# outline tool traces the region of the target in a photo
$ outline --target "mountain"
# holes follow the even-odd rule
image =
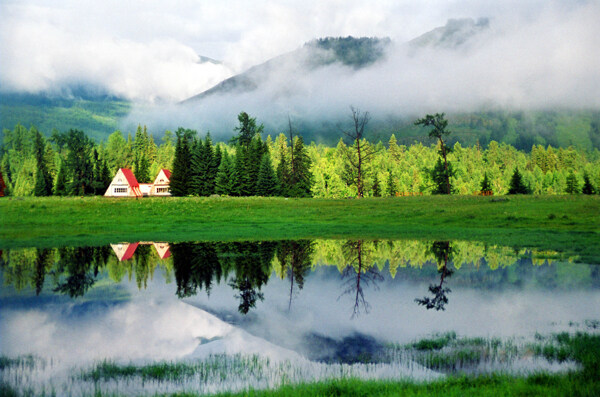
[[[291,79],[295,73],[312,72],[320,68],[337,63],[356,69],[360,69],[374,63],[383,58],[386,49],[391,43],[390,38],[356,38],[355,37],[336,38],[330,37],[317,39],[307,43],[299,49],[276,57],[225,80],[213,87],[182,102],[189,103],[199,101],[214,95],[231,94],[239,94],[255,90],[266,84],[276,75],[288,74]]]
[[[488,18],[480,18],[477,20],[470,18],[464,18],[460,19],[450,19],[445,26],[436,28],[408,42],[410,46],[416,49],[425,47],[436,48],[455,49],[468,43],[485,32],[489,31],[490,24]]]
[[[129,117],[133,105],[128,100],[112,96],[98,87],[72,87],[59,94],[45,94],[0,93],[0,127],[12,129],[18,123],[27,126],[34,125],[48,136],[54,127],[62,132],[71,128],[81,129],[98,141],[103,140],[116,129],[139,123],[147,124],[154,133],[183,126],[196,129],[203,133],[209,129],[214,139],[228,141],[233,134],[237,113],[247,111],[265,125],[265,131],[273,136],[287,130],[288,114],[292,118],[294,129],[305,137],[305,141],[335,145],[341,136],[340,127],[348,125],[348,106],[356,103],[356,97],[366,92],[369,96],[364,102],[373,116],[367,128],[368,140],[386,142],[393,133],[400,144],[431,143],[423,129],[415,126],[413,120],[424,115],[401,112],[394,102],[396,97],[386,98],[386,78],[379,79],[380,86],[375,86],[369,81],[384,73],[396,73],[389,65],[398,66],[398,73],[406,73],[402,63],[417,59],[422,52],[437,55],[439,51],[461,58],[476,43],[486,43],[482,39],[491,34],[490,21],[483,19],[452,19],[444,26],[436,28],[406,43],[394,43],[388,38],[327,37],[310,41],[294,51],[273,58],[230,78],[174,106],[159,105]],[[473,112],[459,111],[449,115],[452,142],[458,141],[465,145],[486,144],[491,140],[508,143],[529,151],[533,144],[539,144],[565,147],[571,145],[587,149],[600,148],[600,111],[592,109],[503,110],[488,104],[482,110]],[[404,54],[401,62],[386,62],[400,52]],[[199,56],[199,62],[220,63],[216,60]],[[371,101],[386,105],[384,111],[375,108]],[[406,95],[409,100],[414,93],[407,90]],[[342,111],[333,112],[334,106]]]

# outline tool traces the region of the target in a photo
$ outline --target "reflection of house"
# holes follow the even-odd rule
[[[132,171],[126,168],[120,168],[113,179],[104,196],[111,197],[131,197],[154,196],[170,196],[169,186],[170,182],[170,171],[166,169],[161,169],[158,174],[153,184],[139,184]]]
[[[170,247],[168,243],[158,242],[153,243],[158,255],[161,259],[165,259],[169,257],[170,257]]]
[[[131,259],[137,248],[139,243],[121,243],[117,244],[110,244],[117,257],[120,261],[125,261]]]
[[[2,173],[0,171],[0,197],[4,197],[5,195],[4,191],[5,191],[6,186],[3,179]]]
[[[117,257],[120,261],[126,261],[133,258],[134,253],[139,245],[153,245],[160,259],[165,259],[170,257],[170,247],[168,243],[160,242],[147,242],[143,242],[131,243],[126,243],[110,244]]]

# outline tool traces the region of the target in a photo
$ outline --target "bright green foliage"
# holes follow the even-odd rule
[[[579,185],[577,179],[572,169],[566,179],[566,187],[565,192],[569,194],[575,194],[579,193]]]
[[[260,169],[258,177],[256,191],[257,195],[262,196],[274,196],[278,194],[279,190],[278,181],[273,168],[270,156],[267,152],[263,157],[261,161]]]
[[[590,181],[589,175],[586,173],[584,173],[584,184],[582,189],[582,193],[590,195],[595,194],[595,190]]]
[[[529,188],[524,184],[522,177],[517,166],[511,178],[508,194],[530,194]]]

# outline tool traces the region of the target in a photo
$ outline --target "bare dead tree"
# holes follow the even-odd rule
[[[369,112],[362,112],[358,109],[350,106],[353,125],[351,130],[342,130],[342,133],[351,139],[351,146],[344,151],[350,167],[350,169],[345,178],[349,182],[353,183],[357,188],[357,197],[360,198],[364,197],[365,166],[368,161],[376,152],[374,147],[363,142],[366,126],[370,120]]]
[[[345,280],[343,284],[344,288],[342,294],[338,297],[338,301],[343,295],[354,294],[354,302],[352,318],[358,316],[362,307],[365,313],[369,314],[370,304],[366,301],[363,288],[372,284],[377,289],[377,284],[383,280],[383,276],[371,265],[364,263],[363,252],[363,241],[360,240],[346,242],[345,248],[353,260],[344,268],[341,278]]]

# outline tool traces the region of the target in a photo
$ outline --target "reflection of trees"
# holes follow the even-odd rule
[[[435,256],[438,266],[438,273],[440,273],[440,284],[430,284],[429,289],[433,296],[432,298],[428,297],[418,298],[414,300],[419,304],[424,306],[428,309],[445,310],[445,306],[448,302],[447,294],[452,291],[448,288],[443,286],[444,283],[454,272],[446,267],[453,254],[453,249],[449,241],[435,241],[432,245],[429,251]]]
[[[53,250],[45,248],[46,249],[37,249],[37,257],[35,262],[35,266],[33,276],[33,282],[35,289],[36,295],[40,294],[43,288],[45,277],[48,270],[52,264],[51,262]]]
[[[277,243],[273,242],[236,242],[228,245],[230,256],[230,262],[235,272],[235,276],[230,280],[229,285],[240,293],[234,296],[241,300],[238,309],[241,314],[247,314],[251,308],[254,308],[258,300],[262,301],[264,296],[260,289],[267,283],[271,270],[271,263],[273,259]]]
[[[340,296],[348,294],[354,294],[354,304],[352,318],[360,314],[360,308],[362,307],[365,313],[369,313],[370,305],[366,300],[364,294],[364,288],[372,284],[377,288],[377,283],[384,279],[375,268],[371,260],[369,250],[364,250],[364,242],[361,240],[354,241],[348,241],[344,244],[343,249],[346,265],[342,272],[343,287],[343,291]]]
[[[87,291],[95,282],[101,266],[105,265],[104,258],[108,257],[104,251],[105,247],[78,247],[74,248],[58,248],[60,258],[57,267],[57,275],[65,274],[65,278],[59,278],[53,291],[68,295],[71,297],[79,297],[84,295]]]
[[[305,276],[311,268],[311,260],[313,252],[313,242],[310,240],[298,240],[294,241],[286,240],[278,243],[277,250],[277,258],[285,275],[290,280],[288,311],[291,310],[292,299],[294,295],[294,287],[296,286],[298,290],[302,290]]]
[[[188,297],[194,295],[203,288],[209,293],[212,285],[213,278],[220,280],[222,272],[221,265],[217,256],[216,243],[179,243],[171,245],[171,253],[173,260],[173,264],[177,287],[176,295],[180,298]]]

